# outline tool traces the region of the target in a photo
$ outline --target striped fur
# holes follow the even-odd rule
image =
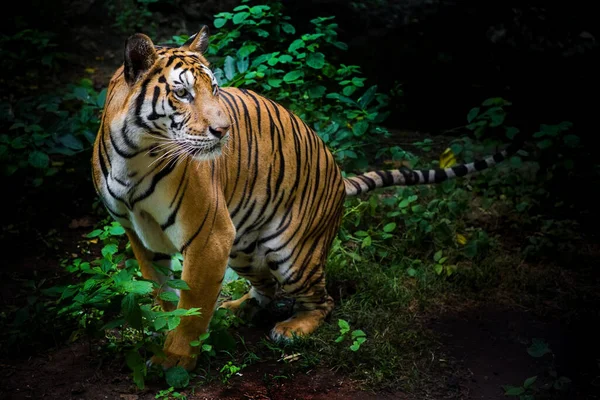
[[[116,71],[109,85],[102,121],[94,147],[92,163],[95,189],[112,217],[124,226],[144,277],[162,283],[169,279],[170,255],[180,251],[184,257],[182,277],[191,288],[180,292],[179,308],[200,307],[202,317],[186,317],[176,329],[168,333],[164,347],[165,357],[152,359],[166,367],[180,365],[187,369],[195,367],[194,349],[188,344],[206,330],[214,309],[227,265],[252,283],[251,291],[239,300],[226,303],[222,306],[236,311],[245,300],[252,299],[261,306],[266,305],[280,288],[296,299],[293,317],[274,326],[270,337],[278,339],[308,334],[316,329],[333,308],[333,301],[325,289],[324,263],[340,224],[345,197],[392,184],[429,183],[483,168],[481,162],[439,171],[379,171],[345,179],[323,141],[298,117],[280,105],[252,91],[234,88],[219,88],[202,53],[208,45],[208,31],[204,28],[180,48],[157,48],[147,36],[138,34],[127,40],[124,65]],[[487,167],[500,160],[499,156],[484,161]],[[164,309],[172,309],[175,305],[160,301]]]
[[[419,170],[405,169],[370,171],[360,175],[343,179],[347,196],[354,196],[379,188],[398,185],[403,186],[427,184],[436,184],[453,178],[465,176],[469,174],[487,169],[503,161],[519,148],[515,144],[504,150],[486,158],[469,163],[456,165],[448,168],[440,168]]]

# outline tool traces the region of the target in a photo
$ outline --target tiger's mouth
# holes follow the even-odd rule
[[[213,159],[218,156],[221,155],[223,146],[224,146],[224,141],[220,140],[213,143],[209,144],[204,143],[200,145],[190,146],[189,151],[190,155],[194,158],[198,160],[202,160]]]

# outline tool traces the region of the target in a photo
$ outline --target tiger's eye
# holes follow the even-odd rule
[[[188,93],[188,91],[184,88],[181,88],[174,90],[174,92],[177,97],[183,98],[187,97]]]

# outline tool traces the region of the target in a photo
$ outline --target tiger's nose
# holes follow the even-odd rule
[[[209,131],[212,135],[218,139],[221,139],[228,131],[230,127],[229,125],[214,128],[216,127],[209,127]]]

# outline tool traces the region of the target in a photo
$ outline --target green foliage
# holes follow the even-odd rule
[[[47,95],[41,95],[21,100],[12,104],[6,102],[0,106],[8,108],[11,112],[3,115],[0,124],[8,126],[6,133],[0,134],[0,166],[4,176],[11,176],[20,171],[26,178],[26,182],[35,186],[42,184],[45,178],[55,175],[65,164],[64,156],[74,156],[88,151],[93,144],[99,124],[99,119],[106,95],[106,90],[97,93],[89,79],[81,79],[77,85],[73,84],[67,85],[62,91]]]
[[[0,63],[5,74],[3,90],[7,92],[0,102],[0,125],[3,129],[0,135],[0,167],[3,176],[11,176],[17,174],[28,185],[40,186],[46,177],[54,176],[61,168],[74,168],[66,163],[65,156],[72,156],[82,154],[91,148],[99,123],[99,116],[105,100],[106,90],[96,92],[90,79],[81,79],[75,84],[65,85],[59,89],[55,89],[60,71],[69,56],[57,50],[54,33],[25,28],[13,35],[0,35]]]
[[[148,34],[154,34],[157,25],[153,18],[153,14],[150,9],[150,5],[158,3],[166,0],[110,0],[106,2],[109,15],[114,18],[113,27],[125,34],[131,34],[144,31]],[[166,2],[171,2],[171,0],[167,0]]]
[[[13,94],[23,92],[37,91],[39,83],[52,81],[48,79],[58,72],[63,63],[68,57],[66,53],[57,51],[56,33],[28,28],[11,35],[0,34],[0,68],[4,74],[1,81],[6,91]]]
[[[365,332],[361,330],[353,330],[350,334],[350,340],[352,340],[352,344],[349,348],[353,351],[358,351],[361,345],[367,340]],[[337,343],[344,341],[350,331],[350,327],[347,321],[340,319],[338,321],[338,325],[340,329],[339,334],[335,341]]]

